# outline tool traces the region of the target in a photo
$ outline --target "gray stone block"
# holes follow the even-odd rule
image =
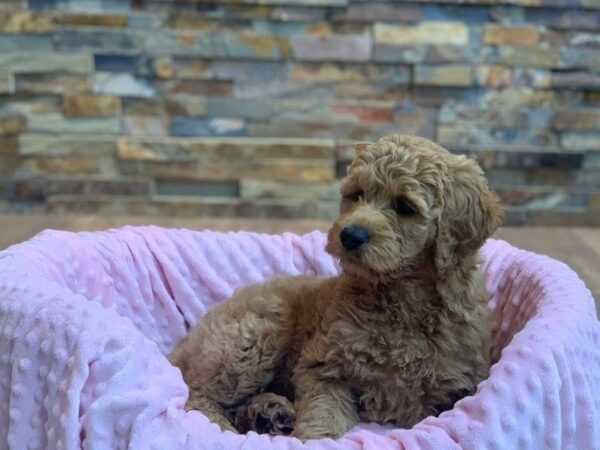
[[[292,37],[290,42],[293,56],[297,60],[310,61],[368,62],[371,57],[371,40],[370,35],[334,35],[320,36],[298,35]]]
[[[73,73],[89,73],[92,69],[92,58],[90,54],[70,53],[28,52],[19,52],[17,53],[0,53],[0,72],[25,73],[48,73],[52,72]]]
[[[53,44],[50,35],[46,34],[17,34],[11,33],[9,34],[0,34],[0,52],[7,52],[42,51],[49,52],[53,50]]]
[[[117,135],[120,131],[120,122],[118,117],[85,118],[77,117],[65,117],[60,114],[51,114],[34,114],[27,117],[27,129],[29,132],[50,133],[81,134],[110,134]]]
[[[244,136],[246,133],[246,125],[244,121],[240,119],[224,118],[213,118],[177,117],[173,117],[171,124],[171,134],[174,136]]]
[[[109,54],[137,54],[144,49],[145,37],[141,34],[137,32],[125,29],[102,29],[102,30],[79,28],[63,28],[55,31],[53,35],[54,49],[61,51],[85,51]]]
[[[93,78],[93,93],[100,94],[116,95],[132,97],[150,97],[154,95],[154,89],[148,80],[134,77],[130,74],[124,73],[115,74],[109,73],[96,73]]]
[[[115,138],[95,135],[72,135],[62,134],[50,135],[46,133],[27,133],[19,136],[19,154],[23,156],[58,156],[79,155],[83,154],[88,155],[104,155],[109,156],[115,153]]]
[[[14,88],[14,80],[12,76],[12,75],[4,73],[0,74],[0,94],[9,93],[13,92]]]

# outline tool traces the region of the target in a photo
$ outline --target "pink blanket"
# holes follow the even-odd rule
[[[312,441],[305,444],[290,438],[222,433],[199,412],[184,412],[187,389],[178,370],[170,365],[164,356],[208,308],[229,296],[235,287],[283,273],[292,274],[307,273],[336,274],[337,266],[323,250],[324,236],[316,232],[301,237],[290,234],[272,236],[247,233],[227,234],[141,227],[81,234],[49,231],[0,253],[0,448],[29,449],[215,449],[459,449],[600,449],[600,331],[590,293],[570,268],[549,258],[518,250],[501,241],[489,241],[484,248],[484,269],[489,274],[490,307],[494,312],[493,356],[497,361],[488,380],[481,383],[476,394],[457,403],[454,409],[436,418],[428,418],[409,430],[362,425],[337,441]]]

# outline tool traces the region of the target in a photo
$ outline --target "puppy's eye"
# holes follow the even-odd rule
[[[356,202],[360,200],[364,197],[364,193],[363,190],[359,190],[349,194],[343,196],[344,199],[352,202]]]
[[[413,215],[416,211],[414,207],[403,197],[398,197],[394,199],[392,206],[398,215],[405,216]]]

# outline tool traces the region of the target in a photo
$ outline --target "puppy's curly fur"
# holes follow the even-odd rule
[[[305,276],[276,278],[266,283],[240,288],[230,300],[213,308],[175,349],[170,360],[181,369],[190,392],[187,408],[200,410],[225,430],[234,430],[235,417],[243,417],[246,424],[237,431],[260,430],[260,418],[247,412],[270,409],[260,402],[267,392],[271,407],[285,407],[285,398],[292,400],[297,417],[293,435],[302,439],[338,437],[359,421],[389,423],[408,428],[425,417],[450,408],[457,399],[474,392],[476,385],[488,375],[490,333],[483,274],[477,270],[479,248],[500,224],[501,210],[498,200],[490,191],[481,169],[472,160],[452,154],[428,139],[394,134],[366,147],[359,153],[342,182],[341,214],[328,233],[327,252],[340,259],[343,273],[333,278]],[[278,435],[292,429],[274,422],[264,430]]]

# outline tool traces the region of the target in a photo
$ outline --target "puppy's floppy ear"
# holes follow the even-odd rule
[[[449,167],[448,177],[445,181],[442,196],[442,206],[438,217],[435,247],[435,263],[438,274],[442,276],[450,271],[455,270],[460,259],[476,253],[488,237],[492,235],[500,225],[502,216],[502,211],[499,200],[490,190],[482,170],[475,162],[469,159],[462,157]]]

